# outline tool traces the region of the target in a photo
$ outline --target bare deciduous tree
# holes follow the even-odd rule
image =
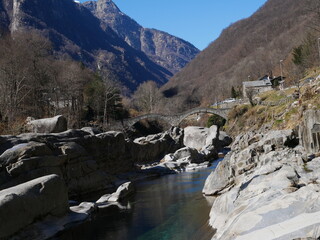
[[[21,33],[14,33],[14,36],[9,35],[0,39],[0,122],[3,118],[9,125],[20,119],[25,119],[26,116],[32,116],[38,118],[50,116],[57,114],[64,114],[69,120],[72,126],[80,127],[83,108],[83,93],[85,84],[90,81],[93,75],[92,72],[79,63],[71,60],[59,59],[52,55],[52,50],[50,41],[40,35],[36,32]]]
[[[46,67],[49,60],[48,56],[51,46],[49,42],[44,38],[34,33],[25,34],[19,33],[13,39],[9,36],[1,39],[0,46],[1,46],[0,51],[1,58],[0,59],[0,90],[2,98],[0,102],[2,115],[10,121],[14,120],[18,114],[22,112],[33,111],[40,109],[40,100],[38,96],[41,94],[41,87],[46,79]]]
[[[163,96],[156,84],[156,83],[152,81],[148,81],[141,84],[136,91],[133,96],[134,102],[140,111],[147,113],[150,113],[157,112],[162,102]]]
[[[121,101],[121,99],[120,92],[118,84],[114,81],[114,78],[110,72],[106,71],[105,71],[102,76],[103,81],[104,85],[104,100],[103,121],[103,125],[105,126],[109,124],[110,120],[110,116],[112,112],[113,110],[114,112],[116,107]]]

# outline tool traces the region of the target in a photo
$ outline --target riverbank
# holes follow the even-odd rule
[[[129,181],[134,182],[150,177],[165,175],[209,166],[212,159],[216,159],[223,148],[232,141],[225,133],[219,131],[215,125],[209,129],[205,128],[191,127],[184,129],[173,128],[167,132],[132,140],[125,139],[123,132],[111,132],[96,134],[92,131],[84,130],[72,130],[55,134],[24,134],[17,136],[1,136],[0,175],[0,202],[0,218],[6,220],[2,226],[1,237],[16,236],[24,237],[45,239],[52,236],[57,232],[62,231],[65,227],[88,218],[101,206],[101,202],[76,202],[70,200],[87,199],[86,197],[97,191],[102,191],[106,194],[111,193],[122,184]],[[61,204],[63,211],[55,206],[43,208],[33,203],[31,193],[22,191],[27,185],[34,189],[43,202],[46,202],[46,198],[52,198],[51,192],[60,188],[57,181],[66,187],[60,193]],[[122,209],[126,207],[118,203],[118,198],[114,198],[112,194],[106,196],[101,200],[105,206],[111,207],[116,206]],[[11,193],[19,195],[18,199],[26,199],[19,202],[11,197]],[[18,214],[21,221],[15,221]],[[38,178],[40,182],[32,182]],[[69,198],[69,202],[62,200]],[[8,215],[12,217],[6,219]]]
[[[264,239],[268,240],[273,239],[318,239],[320,235],[320,223],[319,219],[320,205],[319,195],[320,187],[319,173],[320,153],[320,126],[319,96],[320,82],[319,77],[315,77],[314,81],[306,84],[302,79],[300,87],[293,87],[278,91],[274,90],[256,95],[253,100],[255,104],[249,105],[240,105],[231,110],[226,128],[229,133],[236,136],[229,153],[207,180],[203,190],[203,194],[217,197],[210,212],[210,225],[217,231],[212,239],[227,240],[232,239]]]
[[[320,158],[315,154],[311,155],[303,146],[310,145],[310,138],[301,138],[296,130],[281,130],[273,131],[265,130],[248,132],[238,136],[232,145],[231,150],[213,173],[207,178],[203,191],[205,195],[216,197],[210,212],[210,225],[216,230],[216,234],[211,238],[219,240],[264,239],[268,240],[273,239],[317,239],[320,235],[320,200],[319,196],[320,186],[319,177]],[[312,130],[306,125],[302,125],[300,131],[306,135]],[[320,119],[313,119],[316,123]],[[309,123],[311,119],[305,119]]]
[[[58,235],[53,239],[66,240],[78,240],[90,238],[100,240],[124,240],[122,239],[157,240],[174,239],[179,240],[192,239],[207,240],[214,232],[208,224],[208,216],[210,211],[211,203],[207,199],[202,196],[201,192],[205,179],[216,166],[219,160],[216,160],[211,167],[192,172],[185,172],[178,174],[168,175],[135,183],[136,193],[127,200],[131,209],[124,210],[100,212],[92,220],[70,229]]]

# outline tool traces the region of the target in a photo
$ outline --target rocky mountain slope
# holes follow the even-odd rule
[[[180,72],[173,77],[164,88],[171,95],[175,94],[175,98],[180,98],[180,102],[185,106],[188,99],[192,96],[191,100],[197,103],[212,102],[216,100],[222,99],[230,96],[231,87],[241,85],[242,81],[247,81],[249,76],[254,79],[269,73],[273,70],[273,74],[279,75],[279,61],[288,57],[293,48],[300,44],[307,32],[311,30],[309,27],[314,13],[311,9],[315,1],[311,0],[269,0],[255,13],[251,17],[237,22],[231,25],[223,31],[219,38],[213,42]],[[288,71],[284,68],[285,73]]]
[[[144,28],[126,14],[122,13],[112,0],[100,0],[96,1],[89,1],[82,4],[89,9],[101,22],[103,28],[111,27],[117,34],[131,46],[137,50],[144,52],[151,60],[167,69],[173,73],[175,73],[179,71],[200,52],[199,50],[191,44],[181,39],[161,31],[153,29]]]
[[[39,31],[50,39],[53,43],[54,47],[58,54],[71,56],[74,59],[81,61],[90,67],[109,71],[119,81],[132,91],[142,82],[149,80],[154,80],[160,85],[166,82],[171,73],[162,67],[152,61],[143,53],[132,48],[124,41],[109,27],[101,28],[100,22],[88,9],[77,3],[71,0],[62,0],[58,1],[50,0],[35,1],[29,0],[24,0],[20,1],[14,0],[0,0],[0,26],[2,32],[7,31],[13,33],[17,31],[28,31],[35,30]]]

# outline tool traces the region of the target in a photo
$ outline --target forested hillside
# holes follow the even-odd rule
[[[68,56],[75,60],[83,62],[87,66],[93,69],[102,69],[109,72],[119,82],[132,91],[143,82],[151,79],[160,85],[166,82],[171,73],[167,70],[153,62],[143,53],[132,48],[124,41],[109,27],[103,29],[100,25],[100,21],[86,8],[72,0],[44,0],[40,1],[24,0],[20,1],[14,0],[0,0],[0,27],[9,33],[28,31],[35,29],[50,40],[53,44],[54,51],[56,51],[57,55]]]
[[[174,102],[178,110],[195,105],[211,103],[230,96],[232,86],[236,87],[241,85],[242,81],[254,80],[266,74],[280,75],[279,65],[280,60],[284,60],[284,73],[287,76],[290,72],[290,66],[285,65],[286,62],[290,62],[292,50],[304,41],[309,32],[314,32],[313,27],[317,10],[316,5],[318,0],[270,0],[249,18],[239,21],[231,25],[222,32],[220,37],[213,42],[181,71],[174,76],[163,89],[168,97],[170,97],[170,105]],[[315,40],[319,37],[314,36]],[[317,51],[316,45],[314,50]]]

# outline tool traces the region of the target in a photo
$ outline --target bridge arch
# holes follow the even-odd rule
[[[147,119],[161,120],[168,123],[172,126],[179,126],[179,125],[183,120],[189,116],[194,114],[205,113],[209,113],[218,115],[227,120],[227,116],[230,109],[223,109],[203,108],[195,108],[180,114],[173,115],[153,114],[148,114],[139,116],[134,118],[130,118],[123,121],[124,125],[130,127],[142,120]]]
[[[227,114],[228,116],[229,109],[222,109],[204,108],[197,108],[185,112],[179,115],[178,116],[175,123],[177,127],[184,119],[185,119],[190,116],[194,114],[209,113],[217,115],[225,119],[227,119]]]
[[[143,115],[136,117],[124,120],[124,124],[128,126],[132,126],[139,122],[139,121],[147,119],[154,120],[161,120],[171,125],[170,116],[159,114],[146,114],[144,115]]]

